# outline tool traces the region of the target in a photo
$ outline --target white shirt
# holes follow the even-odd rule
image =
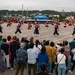
[[[66,58],[67,57],[63,54],[59,53],[57,56],[57,63],[61,64],[65,64]],[[62,59],[62,57],[63,57],[63,58]],[[60,62],[60,60],[61,60],[61,61]]]
[[[37,48],[34,44],[34,48],[37,52],[37,55],[41,52],[42,46],[40,45],[39,44]]]
[[[73,58],[74,62],[75,60],[75,48],[71,50],[74,55]]]
[[[32,49],[27,49],[28,59],[28,63],[31,64],[35,64],[36,63],[37,53],[35,49],[34,48]]]

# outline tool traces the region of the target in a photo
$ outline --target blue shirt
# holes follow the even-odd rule
[[[38,56],[38,71],[40,69],[40,65],[43,63],[45,63],[47,66],[48,62],[48,54],[46,52],[45,54],[39,53]]]
[[[23,59],[27,58],[27,54],[26,50],[25,50],[21,48],[19,48],[16,52],[17,59],[18,61],[19,57],[23,58]]]
[[[75,47],[75,40],[74,40],[70,42],[69,43],[70,47]]]

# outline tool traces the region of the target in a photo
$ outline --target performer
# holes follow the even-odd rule
[[[39,34],[39,27],[36,23],[35,27],[34,34]]]
[[[74,17],[70,16],[69,26],[72,26],[73,24],[73,18]]]
[[[21,24],[18,24],[17,28],[15,32],[16,35],[17,33],[18,31],[22,36],[21,28]]]
[[[31,22],[28,23],[28,28],[26,29],[31,30],[32,24],[31,26]]]
[[[73,22],[72,24],[72,20],[69,21],[69,26],[72,26]]]
[[[49,27],[48,22],[47,20],[45,23],[45,27]]]
[[[74,29],[72,35],[74,35],[75,33],[75,22],[73,23]]]
[[[36,25],[38,22],[36,19],[34,23]]]
[[[55,24],[54,30],[54,34],[53,35],[57,34],[58,35],[59,35],[58,30],[59,29],[57,24],[56,26]]]
[[[40,22],[39,22],[36,20],[35,19],[34,25],[37,25],[40,29]]]
[[[58,25],[60,25],[60,20],[58,20]]]
[[[54,25],[54,21],[52,21],[52,25]]]
[[[67,22],[66,24],[66,20],[64,20],[64,28],[66,28]]]
[[[19,22],[18,23],[22,25],[24,24],[23,20],[19,20]]]
[[[22,19],[21,21],[21,25],[25,24],[24,23]]]
[[[10,26],[11,26],[12,22],[9,20],[7,23],[7,27]]]
[[[0,25],[0,32],[3,33],[2,29],[4,28]]]
[[[60,22],[58,21],[57,20],[56,25],[60,25]]]
[[[21,21],[19,21],[18,24],[21,25],[22,25]]]

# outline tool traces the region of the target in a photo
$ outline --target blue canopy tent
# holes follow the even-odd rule
[[[49,20],[49,18],[47,16],[40,13],[40,14],[35,15],[33,19],[36,20]]]

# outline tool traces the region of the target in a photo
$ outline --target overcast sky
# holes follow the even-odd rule
[[[75,11],[75,0],[0,0],[0,10],[7,10],[5,9],[12,10],[21,10],[22,8],[22,3],[23,5],[23,9],[26,10],[27,10],[27,8],[30,10],[51,10],[62,11],[64,8],[64,11]]]

